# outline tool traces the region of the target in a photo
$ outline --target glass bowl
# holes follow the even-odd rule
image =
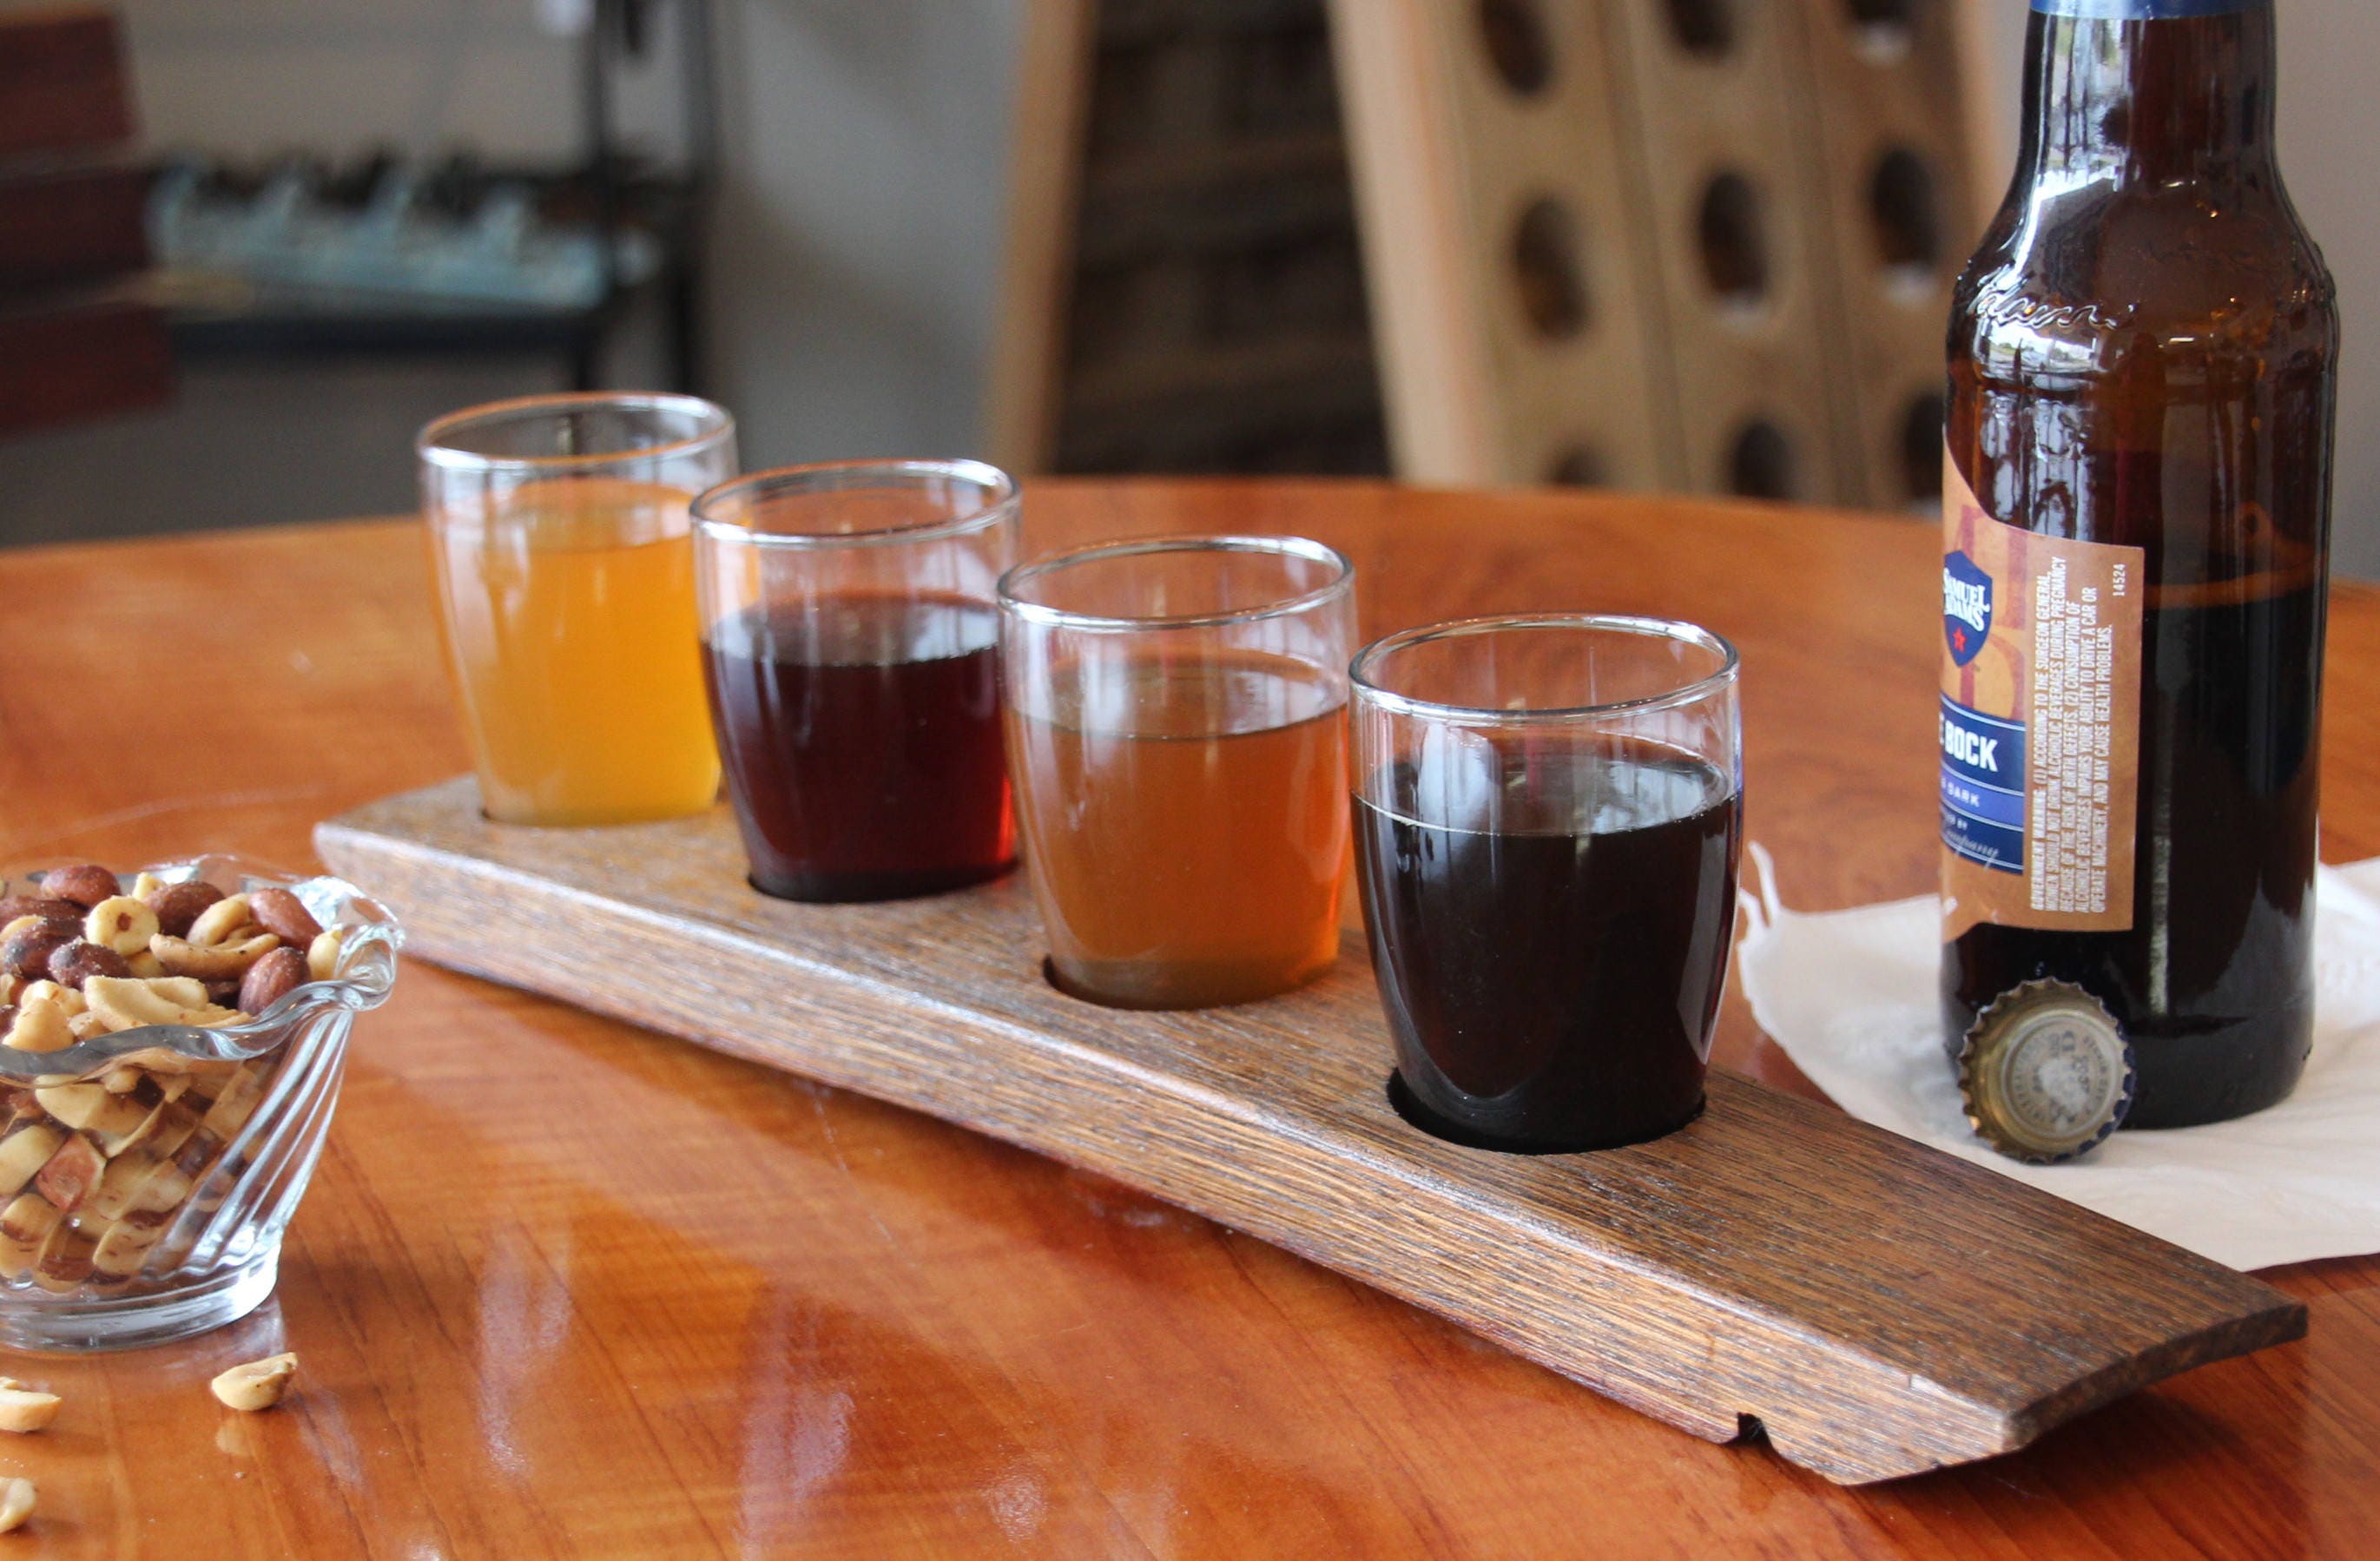
[[[403,932],[385,909],[337,877],[295,878],[230,856],[207,856],[147,869],[160,884],[200,880],[232,894],[275,886],[294,891],[322,928],[341,934],[327,976],[298,986],[243,1022],[209,1027],[160,1023],[122,1030],[46,1052],[0,1047],[0,1346],[34,1350],[103,1349],[157,1344],[217,1327],[252,1312],[273,1289],[283,1235],[314,1169],[336,1102],[353,1016],[387,1000]],[[8,868],[0,893],[37,893],[25,881],[39,866]]]

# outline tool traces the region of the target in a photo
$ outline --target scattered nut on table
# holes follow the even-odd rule
[[[11,1378],[0,1377],[0,1431],[21,1434],[36,1433],[44,1429],[52,1422],[62,1402],[59,1396],[30,1387]]]
[[[246,1413],[270,1409],[281,1401],[298,1365],[296,1352],[286,1352],[233,1367],[216,1376],[210,1385],[213,1396],[228,1408]]]
[[[37,1499],[37,1491],[32,1482],[23,1478],[11,1478],[0,1486],[0,1532],[13,1531],[22,1526],[34,1512]]]

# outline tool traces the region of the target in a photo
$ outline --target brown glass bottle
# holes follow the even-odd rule
[[[2175,1126],[2237,1117],[2280,1100],[2298,1082],[2310,1044],[2319,699],[2326,587],[2337,319],[2331,277],[2285,191],[2274,155],[2275,22],[2270,0],[2034,0],[2027,41],[2024,138],[2013,186],[1957,290],[1949,334],[1949,457],[1985,516],[2037,536],[2133,549],[2142,584],[2137,647],[2138,698],[2130,849],[2130,926],[2094,932],[2029,925],[2022,909],[1961,927],[1949,888],[1955,867],[1947,851],[1943,1017],[1954,1051],[1980,1007],[2020,983],[2043,976],[2078,984],[2107,1004],[2135,1046],[2140,1083],[2129,1126]],[[1946,605],[1946,634],[1964,643]]]

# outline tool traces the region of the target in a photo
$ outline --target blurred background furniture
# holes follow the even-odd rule
[[[1385,433],[1327,17],[1322,0],[1028,0],[1019,68],[1007,233],[1007,283],[995,333],[987,444],[994,460],[1020,470],[1366,473],[1387,470]]]
[[[164,165],[149,207],[160,259],[182,283],[173,318],[176,345],[191,357],[552,354],[573,389],[595,388],[610,336],[641,293],[656,297],[667,389],[699,390],[699,236],[718,150],[708,0],[587,0],[585,25],[576,40],[575,103],[552,105],[576,120],[577,156],[544,162],[454,152],[433,160],[382,145],[336,166],[322,153],[291,151],[261,168],[187,154]],[[622,145],[614,113],[615,78],[652,54],[659,13],[673,10],[684,46],[675,51],[685,155],[666,165]]]
[[[685,227],[700,385],[736,412],[745,459],[755,466],[878,454],[983,454],[1026,469],[1376,470],[1416,478],[1822,494],[1893,509],[1931,488],[1938,296],[2010,167],[2025,6],[2017,0],[655,0],[632,11],[606,0],[116,0],[144,163],[192,154],[216,195],[290,178],[349,219],[365,215],[386,172],[431,215],[471,228],[502,211],[492,187],[589,167],[586,63],[600,45],[615,167],[668,178],[703,163],[688,93],[708,70],[717,144]],[[441,410],[589,380],[625,388],[686,380],[662,284],[620,292],[591,353],[472,321],[455,350],[329,350],[322,321],[284,321],[313,345],[282,351],[263,318],[217,288],[176,290],[178,394],[110,417],[21,429],[0,442],[0,543],[395,511],[411,502],[408,438]],[[2292,0],[2284,27],[2281,136],[2293,194],[2327,246],[2350,325],[2380,308],[2380,193],[2360,154],[2380,122],[2362,68],[2380,42],[2380,10],[2366,0]],[[2380,354],[2343,364],[2337,560],[2346,573],[2380,574]],[[583,191],[544,213],[585,232]],[[42,15],[59,0],[0,0],[0,16]]]
[[[1975,228],[1955,13],[1913,0],[1247,0],[1205,8],[1149,0],[1034,0],[1024,58],[1011,221],[1011,288],[994,373],[993,450],[1028,470],[1366,470],[1383,421],[1397,476],[1441,483],[1566,482],[1921,509],[1939,495],[1942,320]],[[1370,329],[1353,312],[1368,286]]]
[[[21,430],[76,423],[164,402],[173,392],[173,364],[161,315],[115,285],[148,264],[141,211],[147,177],[126,158],[134,126],[121,34],[112,15],[99,10],[0,16],[0,440]]]

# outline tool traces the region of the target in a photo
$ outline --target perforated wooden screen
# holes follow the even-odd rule
[[[1028,33],[992,438],[994,455],[1030,470],[1366,470],[1387,464],[1408,479],[1454,483],[1576,482],[1899,507],[1929,503],[1938,484],[1943,334],[1950,284],[1973,234],[1951,0],[1036,0]]]
[[[1332,6],[1393,444],[1402,475],[1448,483],[1569,479],[1895,507],[1929,502],[1938,481],[1942,335],[1950,283],[1972,238],[1960,75],[1949,0],[1335,0]]]

